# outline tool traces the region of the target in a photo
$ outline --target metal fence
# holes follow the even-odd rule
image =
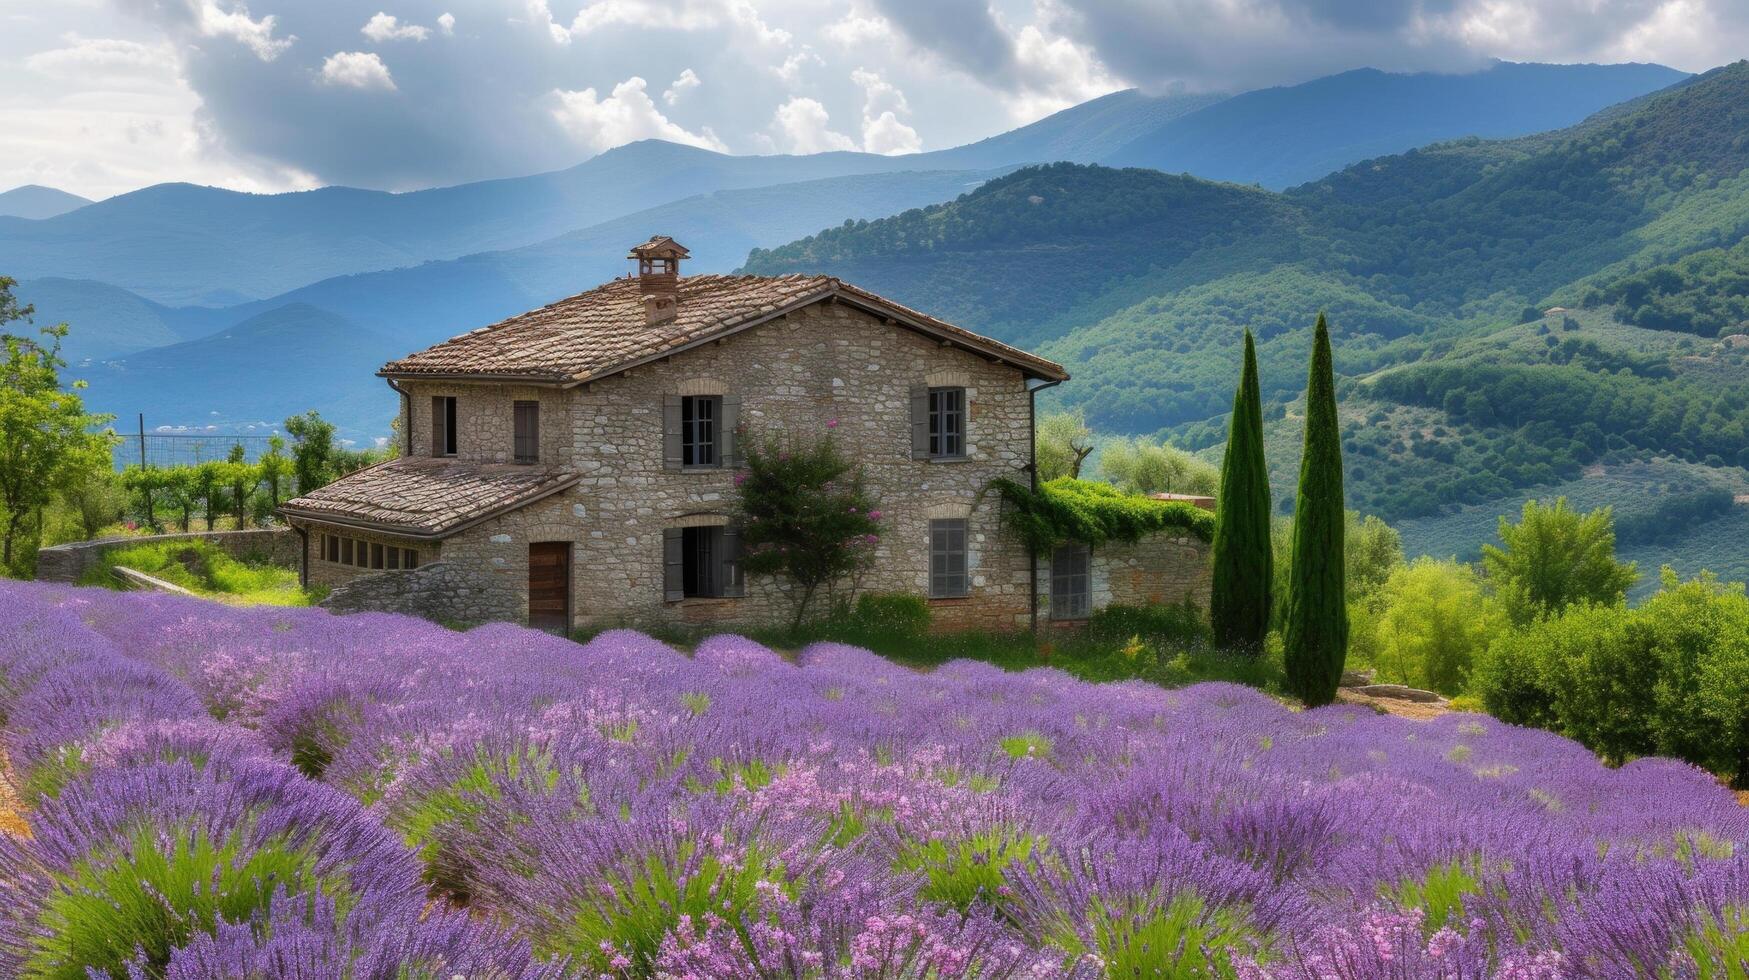
[[[235,446],[242,445],[246,460],[253,462],[269,451],[270,437],[261,435],[177,434],[146,433],[142,434],[122,434],[112,453],[116,469],[134,466],[168,467],[198,464],[205,461],[226,459]]]

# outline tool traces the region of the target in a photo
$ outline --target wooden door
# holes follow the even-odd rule
[[[531,627],[552,631],[565,632],[570,628],[570,590],[571,542],[534,542],[529,544],[528,622]]]

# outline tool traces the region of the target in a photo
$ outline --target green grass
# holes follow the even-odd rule
[[[113,570],[118,566],[133,569],[220,601],[242,605],[312,605],[321,598],[322,590],[300,588],[296,570],[261,561],[239,560],[210,542],[197,540],[130,545],[106,551],[81,578],[79,584],[122,588]]]
[[[1012,672],[1049,666],[1094,683],[1142,678],[1171,688],[1206,681],[1224,681],[1256,687],[1277,695],[1283,691],[1279,650],[1259,657],[1237,656],[1212,648],[1201,614],[1179,606],[1137,607],[1114,606],[1100,611],[1087,623],[1076,628],[1045,631],[927,633],[919,629],[890,629],[853,612],[803,625],[800,629],[779,628],[750,631],[749,637],[776,649],[793,651],[822,640],[866,648],[904,666],[925,670],[956,660],[978,660]]]

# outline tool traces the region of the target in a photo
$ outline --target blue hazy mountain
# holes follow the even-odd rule
[[[1142,167],[1280,189],[1314,180],[1359,161],[1460,137],[1507,138],[1567,127],[1607,107],[1667,87],[1690,76],[1659,64],[1561,65],[1496,63],[1486,70],[1464,74],[1394,74],[1363,68],[1300,84],[1245,93],[1166,122],[1098,161],[1109,165]]]
[[[267,406],[298,403],[310,376],[322,379],[317,405],[351,437],[380,435],[394,409],[392,392],[372,373],[385,361],[475,327],[572,295],[627,272],[626,249],[659,231],[691,246],[688,274],[731,271],[754,248],[778,245],[830,223],[883,216],[954,198],[1004,171],[953,171],[865,175],[695,196],[517,249],[487,252],[399,269],[330,278],[272,298],[224,308],[163,306],[100,283],[41,279],[20,284],[20,296],[39,302],[39,322],[69,321],[69,360],[97,360],[74,375],[88,378],[87,402],[100,410],[128,417],[143,411],[151,424],[195,425],[213,418],[237,419],[268,414]],[[269,326],[275,339],[305,331],[309,342],[276,346],[270,358],[287,370],[254,372],[246,384],[239,381],[234,360],[248,350],[225,338],[250,337]],[[147,333],[189,341],[133,354],[117,349]],[[333,340],[341,329],[358,329],[370,342],[338,344]]]
[[[36,220],[51,218],[91,204],[89,199],[53,188],[34,184],[27,184],[0,193],[0,215]]]
[[[994,168],[1060,160],[1146,166],[1222,180],[1278,185],[1315,177],[1365,158],[1463,134],[1508,135],[1569,125],[1604,105],[1650,91],[1684,76],[1659,66],[1500,66],[1472,75],[1429,76],[1356,71],[1299,86],[1233,97],[1116,92],[983,141],[951,149],[895,157],[845,151],[802,156],[737,156],[652,140],[622,146],[563,171],[402,193],[335,187],[285,194],[251,194],[179,183],[155,185],[42,220],[0,216],[0,269],[17,279],[93,279],[119,286],[159,303],[222,306],[273,296],[323,279],[523,246],[698,194],[866,174]]]

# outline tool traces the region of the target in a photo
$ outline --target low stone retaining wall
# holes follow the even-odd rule
[[[96,564],[103,553],[113,549],[148,544],[204,540],[213,543],[239,560],[256,560],[296,568],[301,560],[300,537],[288,527],[234,531],[197,532],[133,537],[120,537],[70,543],[43,548],[38,553],[37,580],[70,583],[77,581]]]
[[[521,622],[524,618],[523,611],[514,604],[515,597],[491,581],[484,581],[461,565],[440,560],[409,570],[383,571],[336,585],[318,605],[333,612],[346,613],[370,611],[407,614],[446,624],[471,625],[495,621]]]

